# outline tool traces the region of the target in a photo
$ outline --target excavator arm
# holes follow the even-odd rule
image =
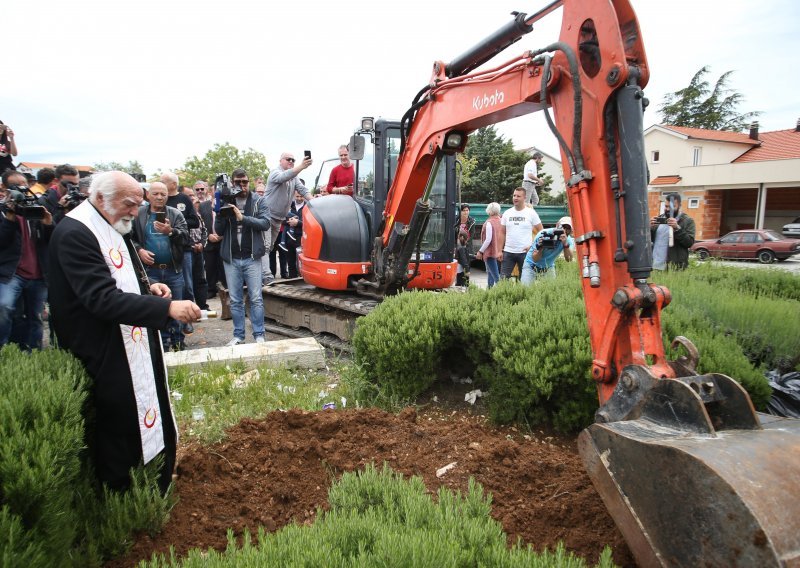
[[[558,0],[533,15],[515,14],[514,20],[454,60],[435,63],[429,84],[418,93],[402,122],[404,138],[396,174],[372,251],[373,280],[360,283],[386,294],[401,290],[411,277],[408,268],[430,215],[429,186],[443,155],[464,151],[469,134],[481,127],[542,110],[561,147],[570,213],[573,220],[593,357],[591,373],[600,399],[595,423],[581,434],[578,444],[589,474],[641,565],[680,566],[800,566],[800,428],[795,420],[765,420],[755,412],[747,393],[731,378],[717,374],[696,375],[698,352],[687,338],[676,338],[689,355],[668,362],[662,337],[661,312],[672,301],[668,289],[649,282],[652,266],[648,214],[647,175],[643,134],[643,113],[647,103],[642,90],[648,81],[649,69],[636,16],[628,0]],[[487,68],[474,71],[531,30],[534,22],[561,7],[562,21],[559,41]]]

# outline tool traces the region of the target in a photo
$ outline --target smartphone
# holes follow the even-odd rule
[[[166,220],[166,212],[156,212],[155,216],[155,220],[163,224]]]
[[[304,155],[306,159],[310,159],[311,157],[311,152],[309,150],[305,150],[304,153]]]

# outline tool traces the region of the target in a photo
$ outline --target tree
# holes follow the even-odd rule
[[[245,169],[252,180],[259,176],[266,177],[269,172],[265,155],[251,148],[241,151],[227,142],[221,145],[216,143],[202,158],[195,156],[187,159],[181,171],[177,173],[183,185],[192,185],[199,180],[204,180],[212,185],[218,173],[226,173],[230,175],[233,170],[240,167]]]
[[[135,160],[132,160],[128,162],[127,166],[115,161],[95,163],[94,170],[102,172],[107,171],[121,171],[133,174],[144,174],[143,168],[139,162]]]
[[[478,130],[470,136],[462,161],[465,161],[467,175],[462,177],[462,200],[466,202],[489,202],[496,201],[501,203],[510,201],[513,189],[521,185],[524,165],[530,157],[526,153],[514,150],[512,140],[504,140],[503,136],[498,134],[494,126],[489,126]]]
[[[705,77],[709,71],[709,66],[704,66],[695,74],[687,87],[666,95],[659,110],[666,125],[700,128],[715,130],[741,131],[748,127],[751,119],[762,113],[757,111],[742,113],[738,112],[738,107],[744,100],[744,95],[729,88],[728,82],[733,71],[727,71],[720,76],[712,89]]]

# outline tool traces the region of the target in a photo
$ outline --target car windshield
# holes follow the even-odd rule
[[[771,241],[775,241],[782,240],[782,237],[776,232],[772,230],[766,230],[768,231],[764,231],[764,235],[767,240]]]
[[[792,224],[800,224],[800,217],[797,218],[793,220],[795,221],[792,221]]]

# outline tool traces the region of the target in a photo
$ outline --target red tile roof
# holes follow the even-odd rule
[[[58,164],[46,163],[21,162],[17,165],[22,166],[31,169],[39,169],[47,167],[51,168],[55,168]],[[93,172],[94,170],[93,166],[89,166],[73,165],[78,171]]]
[[[763,161],[787,159],[796,159],[800,158],[800,132],[792,129],[759,133],[759,138],[761,142],[761,146],[750,149],[736,159],[734,163]]]
[[[753,145],[758,145],[759,141],[751,139],[748,134],[739,132],[723,131],[686,127],[668,125],[659,125],[663,128],[696,139],[725,142],[739,143]]]
[[[650,185],[670,185],[678,183],[682,178],[678,175],[671,175],[667,176],[659,176],[650,181]]]

